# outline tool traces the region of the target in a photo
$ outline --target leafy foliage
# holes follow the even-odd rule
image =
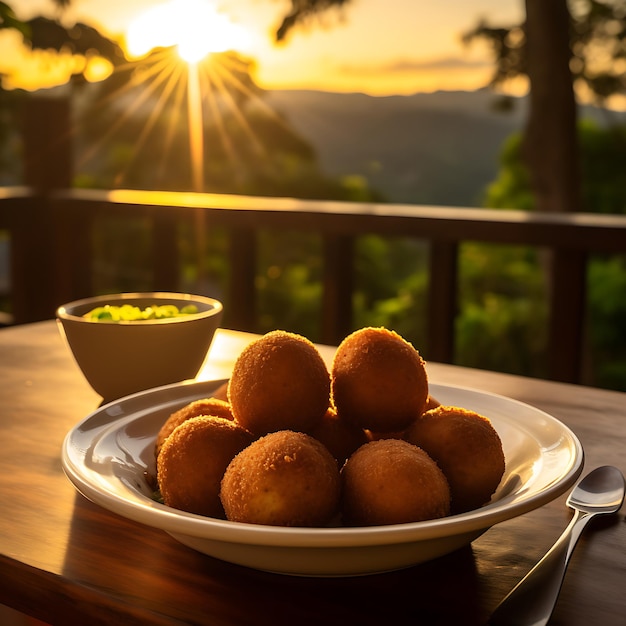
[[[624,185],[624,164],[626,157],[626,126],[614,125],[603,128],[591,121],[585,120],[579,123],[579,142],[581,146],[584,206],[588,212],[616,214],[626,213],[626,185]],[[488,188],[485,201],[486,206],[493,208],[513,208],[527,210],[534,210],[534,201],[530,189],[528,173],[522,159],[522,135],[514,134],[505,142],[501,155],[501,165],[498,177]]]
[[[25,37],[30,37],[30,31],[27,25],[18,19],[13,10],[9,5],[4,2],[0,1],[0,30],[5,29],[14,29],[20,32]]]
[[[284,17],[276,33],[276,41],[283,41],[287,36],[296,26],[306,24],[314,17],[326,12],[332,8],[340,9],[349,4],[352,0],[291,0],[291,10]]]
[[[462,365],[535,376],[546,376],[545,357],[547,314],[545,286],[541,269],[541,259],[536,250],[530,248],[467,243],[462,247],[460,269],[460,310],[456,325],[457,341],[456,361]]]
[[[622,93],[626,90],[626,75],[623,71],[623,63],[626,58],[626,3],[622,0],[570,0],[569,5],[571,17],[570,30],[570,47],[572,54],[570,68],[575,83],[583,85],[594,95],[597,102],[602,102],[612,95]],[[474,28],[464,34],[463,39],[467,44],[478,38],[487,41],[493,49],[496,63],[490,83],[495,86],[515,78],[528,74],[526,24],[503,26],[492,26],[483,20]]]
[[[587,383],[626,391],[626,258],[622,256],[607,257],[595,256],[590,262],[587,280],[588,306]],[[482,336],[481,327],[486,328],[487,310],[495,325],[502,325],[500,331],[492,329],[495,337],[508,337],[504,345],[515,345],[518,321],[525,318],[528,330],[525,341],[520,341],[513,354],[502,355],[502,362],[510,363],[514,367],[527,366],[527,373],[536,374],[539,370],[541,327],[535,323],[545,317],[540,295],[541,265],[529,258],[514,271],[502,255],[474,273],[484,279],[494,266],[506,268],[505,277],[526,272],[531,287],[526,304],[513,298],[507,303],[500,301],[500,309],[492,298],[477,308],[471,300],[471,294],[481,294],[485,298],[491,298],[489,285],[465,285],[468,290],[465,301],[474,324],[467,327],[462,314],[458,328],[460,341]],[[579,141],[581,145],[584,199],[589,211],[607,213],[626,213],[626,188],[623,181],[623,166],[626,156],[626,126],[601,127],[586,120],[579,124]],[[515,135],[510,138],[503,150],[499,177],[488,190],[487,204],[492,207],[527,209],[532,208],[527,172],[522,164],[521,153],[521,136]],[[469,354],[468,346],[459,345],[459,360],[469,365],[476,364],[476,360],[464,361]],[[501,345],[494,341],[493,346],[503,349]],[[540,303],[534,306],[534,311],[530,310],[531,303]],[[508,325],[503,323],[508,315]],[[479,360],[485,358],[484,350]]]
[[[591,348],[589,356],[590,361],[589,368],[592,373],[591,384],[626,391],[626,310],[626,256],[622,255],[607,259],[598,257],[591,260],[588,279],[590,308],[589,315],[590,340]]]

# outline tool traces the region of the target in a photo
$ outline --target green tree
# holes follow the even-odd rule
[[[522,145],[522,151],[535,201],[535,209],[546,211],[577,211],[587,207],[578,182],[580,178],[580,156],[576,130],[577,116],[574,86],[583,87],[601,104],[611,95],[624,91],[626,79],[619,68],[626,55],[624,43],[626,34],[626,3],[622,0],[574,0],[568,4],[565,0],[546,2],[542,0],[526,0],[526,20],[523,24],[504,27],[491,27],[483,22],[464,36],[466,41],[481,37],[491,43],[495,55],[496,67],[491,83],[495,86],[518,76],[527,75],[530,83],[530,108]],[[604,65],[599,66],[597,61],[603,54],[606,58]]]
[[[541,323],[545,323],[546,311],[540,306],[529,312],[529,303],[542,301],[541,263],[534,251],[526,251],[526,259],[518,257],[517,271],[510,263],[514,254],[525,254],[521,251],[501,252],[497,263],[485,264],[481,271],[475,271],[478,260],[487,258],[488,251],[483,247],[474,246],[474,263],[468,263],[468,258],[464,256],[463,271],[469,276],[480,277],[481,282],[494,273],[493,266],[504,267],[510,284],[527,284],[529,289],[527,302],[506,296],[507,289],[496,289],[487,284],[469,286],[463,298],[465,308],[460,320],[459,335],[461,339],[460,360],[468,365],[476,364],[465,360],[471,355],[469,341],[479,336],[483,341],[494,329],[486,323],[489,316],[502,325],[508,316],[510,324],[505,336],[519,336],[520,320],[524,320],[526,339],[516,347],[515,354],[507,356],[507,362],[514,356],[527,362],[530,369],[526,373],[541,374]],[[587,278],[588,304],[587,321],[586,380],[588,384],[622,390],[626,388],[626,256],[595,255],[590,259]],[[626,213],[626,187],[623,182],[623,164],[626,159],[626,126],[603,127],[587,120],[580,123],[578,135],[582,157],[582,192],[589,210],[602,213]],[[511,136],[503,150],[498,178],[487,190],[486,205],[496,208],[527,209],[531,199],[530,181],[522,157],[522,135]],[[476,305],[477,295],[498,293],[499,301],[488,295],[489,303],[482,307]],[[524,279],[522,283],[513,280],[515,274]],[[488,366],[479,354],[478,359]],[[493,346],[498,346],[498,342],[489,342]]]
[[[623,165],[626,159],[626,126],[616,126],[602,127],[590,120],[584,120],[579,123],[578,132],[578,140],[581,146],[581,184],[586,207],[591,212],[617,214],[626,213],[626,186],[623,181]],[[501,153],[499,174],[497,178],[488,188],[485,200],[486,206],[493,208],[512,208],[526,210],[532,208],[532,197],[528,172],[523,161],[523,138],[521,134],[514,134],[506,142]]]
[[[23,22],[19,20],[10,6],[4,2],[0,1],[0,30],[5,29],[14,29],[20,31],[24,37],[29,37],[29,31],[27,26]]]

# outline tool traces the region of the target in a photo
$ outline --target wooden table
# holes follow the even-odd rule
[[[494,607],[550,546],[570,519],[564,496],[538,510],[492,528],[471,545],[443,558],[402,571],[364,577],[325,579],[292,577],[265,573],[221,562],[185,547],[163,532],[128,520],[93,504],[77,493],[62,471],[59,454],[65,434],[80,420],[98,407],[100,399],[84,380],[52,321],[0,330],[0,602],[51,624],[196,624],[258,626],[283,624],[312,625],[483,624]],[[433,382],[468,386],[516,398],[547,411],[571,427],[582,441],[586,457],[585,473],[597,465],[614,464],[626,473],[626,394],[431,363],[428,371]],[[593,522],[575,551],[553,620],[553,624],[618,626],[626,620],[626,527],[623,512]],[[201,378],[218,379],[228,377],[235,358],[253,335],[219,330]],[[332,359],[333,348],[321,348],[324,358]]]

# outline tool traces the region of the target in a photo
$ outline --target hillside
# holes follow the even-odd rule
[[[344,94],[313,91],[273,91],[266,94],[266,102],[283,114],[294,128],[314,146],[324,172],[334,176],[362,175],[391,202],[462,206],[479,206],[485,187],[497,177],[499,154],[504,140],[512,133],[522,129],[525,117],[525,99],[518,99],[512,113],[495,112],[493,105],[495,96],[490,91],[481,90],[472,92],[449,92],[423,93],[407,96],[373,97],[358,93]],[[581,115],[600,116],[597,110],[587,109]]]
[[[362,94],[344,94],[308,91],[274,91],[267,94],[266,102],[284,115],[293,127],[314,146],[323,169],[332,176],[362,175],[391,202],[471,206],[479,205],[483,189],[497,174],[498,155],[504,139],[522,126],[522,114],[497,114],[490,109],[494,96],[486,92],[444,92],[407,96],[373,97]]]

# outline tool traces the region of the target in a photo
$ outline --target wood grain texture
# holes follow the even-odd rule
[[[162,531],[138,524],[102,509],[79,495],[61,471],[60,452],[64,436],[75,424],[97,408],[101,399],[88,387],[52,321],[0,330],[0,440],[4,446],[0,458],[0,602],[52,624],[208,624],[220,626],[296,624],[302,625],[391,624],[397,625],[482,624],[494,607],[556,539],[570,518],[563,496],[545,507],[492,528],[468,547],[434,561],[399,572],[354,578],[318,579],[274,575],[224,563],[186,548]],[[599,464],[614,464],[626,473],[626,394],[431,363],[428,367],[431,381],[467,386],[516,398],[543,409],[570,426],[580,438],[586,453],[586,471]],[[624,618],[623,582],[626,569],[626,527],[623,510],[618,515],[592,523],[574,554],[554,617],[554,624],[621,626]],[[201,378],[226,379],[238,352],[255,336],[219,330]],[[320,349],[328,363],[333,356],[333,348]]]

